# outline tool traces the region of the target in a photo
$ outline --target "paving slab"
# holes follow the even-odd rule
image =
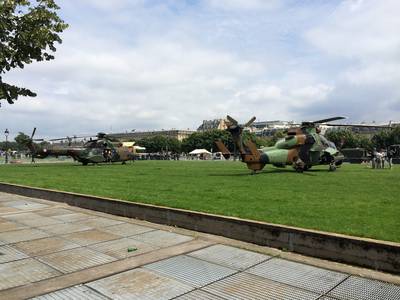
[[[111,240],[115,240],[120,238],[120,236],[116,235],[110,233],[95,229],[90,230],[71,233],[70,234],[62,235],[62,237],[78,244],[85,246],[93,244],[107,241]]]
[[[320,260],[317,267],[226,245],[218,244],[222,241],[231,245],[240,245],[231,240],[153,224],[67,206],[59,203],[0,193],[0,208],[17,209],[0,215],[0,299],[14,300],[40,296],[35,299],[142,299],[219,300],[224,299],[325,300],[359,300],[400,299],[400,285],[348,275],[351,270],[347,267],[345,272],[338,272],[325,269],[324,261]],[[240,247],[255,248],[241,242]],[[311,258],[305,258],[311,264]]]
[[[87,285],[107,296],[113,299],[131,299],[162,300],[171,299],[194,289],[194,288],[171,278],[163,277],[149,270],[139,268],[116,275],[92,282]]]
[[[207,248],[196,251],[188,254],[190,256],[194,257],[218,264],[226,266],[230,268],[239,270],[243,270],[267,260],[271,258],[270,256],[249,251],[237,248],[224,245],[215,245]]]
[[[64,222],[48,217],[46,217],[42,216],[36,213],[30,212],[26,212],[28,213],[22,213],[14,214],[3,216],[3,218],[4,218],[11,221],[17,222],[21,224],[33,227],[39,227],[49,225],[60,224]]]
[[[46,265],[32,258],[27,258],[29,259],[25,259],[2,264],[0,264],[0,290],[7,289],[13,287],[20,286],[29,283],[35,282],[57,276],[61,274],[61,273]]]
[[[3,232],[10,231],[27,228],[27,226],[14,222],[9,221],[5,219],[2,219],[5,221],[0,222],[0,233]]]
[[[2,215],[12,213],[17,213],[23,211],[21,210],[16,208],[10,207],[0,206],[0,215]]]
[[[128,223],[123,223],[121,224],[115,225],[102,228],[102,230],[108,232],[125,237],[128,237],[155,230],[154,228],[139,225]]]
[[[76,213],[72,210],[71,210],[63,208],[55,207],[56,208],[52,208],[38,211],[36,213],[43,216],[50,217],[63,215],[67,214],[71,214]]]
[[[73,223],[62,223],[64,224],[50,225],[37,228],[51,234],[58,235],[62,235],[77,232],[91,230],[95,228],[93,228],[85,225]]]
[[[39,256],[61,251],[67,250],[80,247],[80,245],[74,243],[67,240],[56,237],[49,237],[47,238],[39,239],[17,243],[13,245],[15,248],[31,256],[31,257],[35,256]]]
[[[80,221],[76,224],[81,224],[87,226],[95,228],[100,228],[115,225],[119,224],[123,224],[124,222],[107,218],[100,217],[96,217],[84,221]]]
[[[30,299],[35,300],[70,300],[74,299],[85,300],[109,300],[109,298],[105,296],[100,294],[92,289],[84,285],[80,285],[64,289],[36,297]]]
[[[16,243],[18,242],[31,240],[43,238],[48,237],[51,235],[41,230],[27,228],[29,229],[24,229],[12,231],[9,231],[0,233],[0,240],[6,243]]]
[[[44,208],[49,207],[48,205],[36,202],[24,200],[15,200],[17,201],[3,202],[2,201],[2,205],[14,208],[21,210],[31,210],[40,209]]]
[[[119,259],[122,259],[133,256],[140,255],[147,252],[153,251],[160,248],[132,239],[126,238],[121,239],[89,245],[88,247],[97,251]]]
[[[2,245],[4,246],[0,246],[0,263],[4,263],[13,261],[21,259],[27,258],[29,257],[25,254],[19,251],[14,247],[7,245]]]
[[[193,237],[183,235],[171,232],[164,231],[160,230],[153,230],[155,231],[145,232],[145,233],[133,236],[130,238],[134,239],[159,247],[167,247],[175,245],[182,243],[187,242],[193,239]]]
[[[96,216],[84,213],[79,213],[73,212],[75,213],[53,216],[53,218],[65,222],[77,222],[86,220],[90,218],[94,218]]]
[[[95,266],[108,263],[117,260],[112,257],[95,251],[84,247],[74,249],[58,252],[43,256],[38,257],[39,261],[43,262],[64,273],[68,273],[76,271],[81,270]]]

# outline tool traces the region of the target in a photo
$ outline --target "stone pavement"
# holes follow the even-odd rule
[[[383,300],[400,299],[400,285],[350,274],[358,271],[368,274],[369,271],[324,261],[303,257],[271,250],[261,247],[204,234],[86,210],[54,202],[0,193],[0,299],[178,299],[182,300],[199,299],[300,299],[311,300],[360,299]],[[371,272],[378,278],[389,278],[393,282],[400,282],[400,277]],[[296,261],[288,260],[292,255]]]

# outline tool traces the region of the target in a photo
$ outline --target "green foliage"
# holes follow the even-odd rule
[[[365,135],[355,133],[348,129],[334,130],[328,130],[325,136],[331,141],[335,143],[337,147],[342,148],[364,148],[368,150],[372,150],[374,148],[378,149],[382,148],[385,149],[389,146],[395,144],[400,144],[400,127],[396,127],[393,129],[382,130],[377,133],[371,138]]]
[[[51,53],[56,51],[55,43],[61,43],[62,41],[59,34],[69,26],[60,19],[56,12],[59,8],[53,0],[30,1],[24,0],[0,0],[0,100],[5,99],[11,104],[21,96],[28,96],[33,97],[37,95],[30,90],[3,82],[2,75],[14,68],[24,68],[25,65],[36,61],[51,60],[55,58]]]
[[[144,138],[138,141],[138,144],[146,148],[146,152],[150,153],[165,152],[180,153],[181,149],[181,142],[175,138],[162,136],[161,135],[157,135],[152,137]]]
[[[11,151],[18,150],[18,145],[17,143],[12,141],[8,141],[7,144],[4,140],[3,142],[0,142],[0,149],[4,151],[9,150],[13,150]]]
[[[314,167],[306,174],[298,174],[292,168],[278,169],[268,165],[261,174],[251,176],[245,164],[231,161],[138,161],[124,166],[119,164],[90,167],[79,167],[75,164],[50,164],[0,165],[0,181],[133,201],[218,214],[313,229],[400,242],[400,228],[399,224],[400,204],[399,198],[400,190],[400,167],[395,166],[392,170],[373,170],[364,165],[353,165],[345,164],[335,172],[329,172],[327,166]]]
[[[285,131],[283,130],[279,130],[275,131],[272,137],[265,137],[264,139],[266,142],[265,146],[274,146],[278,140],[279,140],[285,137],[286,135]]]
[[[196,132],[192,134],[187,138],[182,141],[182,152],[188,153],[196,149],[205,149],[209,151],[212,149],[213,152],[216,152],[217,150],[215,143],[216,140],[221,140],[227,146],[230,151],[233,151],[233,144],[231,136],[227,131],[221,130],[212,130],[210,131],[200,132]]]
[[[19,132],[18,135],[14,139],[17,144],[18,150],[24,150],[28,149],[28,146],[31,142],[30,136],[27,135],[22,132]]]
[[[225,144],[230,152],[234,153],[234,147],[232,138],[230,133],[224,130],[217,130],[213,130],[202,132],[196,132],[190,135],[189,137],[182,141],[182,152],[188,153],[196,149],[205,149],[213,152],[217,152],[218,150],[215,144],[215,141],[220,140]],[[268,145],[268,139],[258,137],[253,133],[245,131],[243,134],[243,140],[251,140],[255,143],[258,148]]]
[[[398,144],[400,144],[400,127],[395,127],[394,129],[388,130],[383,130],[373,136],[372,141],[372,142],[377,149],[382,148],[386,148],[391,145]]]

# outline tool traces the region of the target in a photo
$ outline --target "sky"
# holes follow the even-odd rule
[[[58,0],[61,16],[70,26],[62,35],[63,43],[58,45],[55,60],[30,64],[21,70],[14,69],[4,76],[3,81],[30,88],[39,95],[34,98],[21,98],[12,106],[3,101],[0,111],[0,126],[9,129],[11,138],[20,131],[30,133],[37,126],[37,137],[58,137],[77,134],[92,134],[100,131],[111,132],[170,129],[196,129],[204,120],[222,118],[229,114],[244,123],[254,115],[260,120],[312,120],[335,116],[347,116],[350,122],[372,122],[383,123],[400,119],[400,17],[400,1],[396,0],[336,0],[151,0],[82,0],[78,1]]]

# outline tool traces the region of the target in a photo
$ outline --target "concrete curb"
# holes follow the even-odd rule
[[[400,274],[400,244],[396,243],[349,236],[261,222],[197,212],[126,201],[52,190],[36,188],[0,182],[0,191],[31,197],[65,203],[70,205],[125,217],[136,218],[160,224],[175,226],[191,230],[218,235],[259,245],[282,249],[310,256],[351,264],[391,273]]]

